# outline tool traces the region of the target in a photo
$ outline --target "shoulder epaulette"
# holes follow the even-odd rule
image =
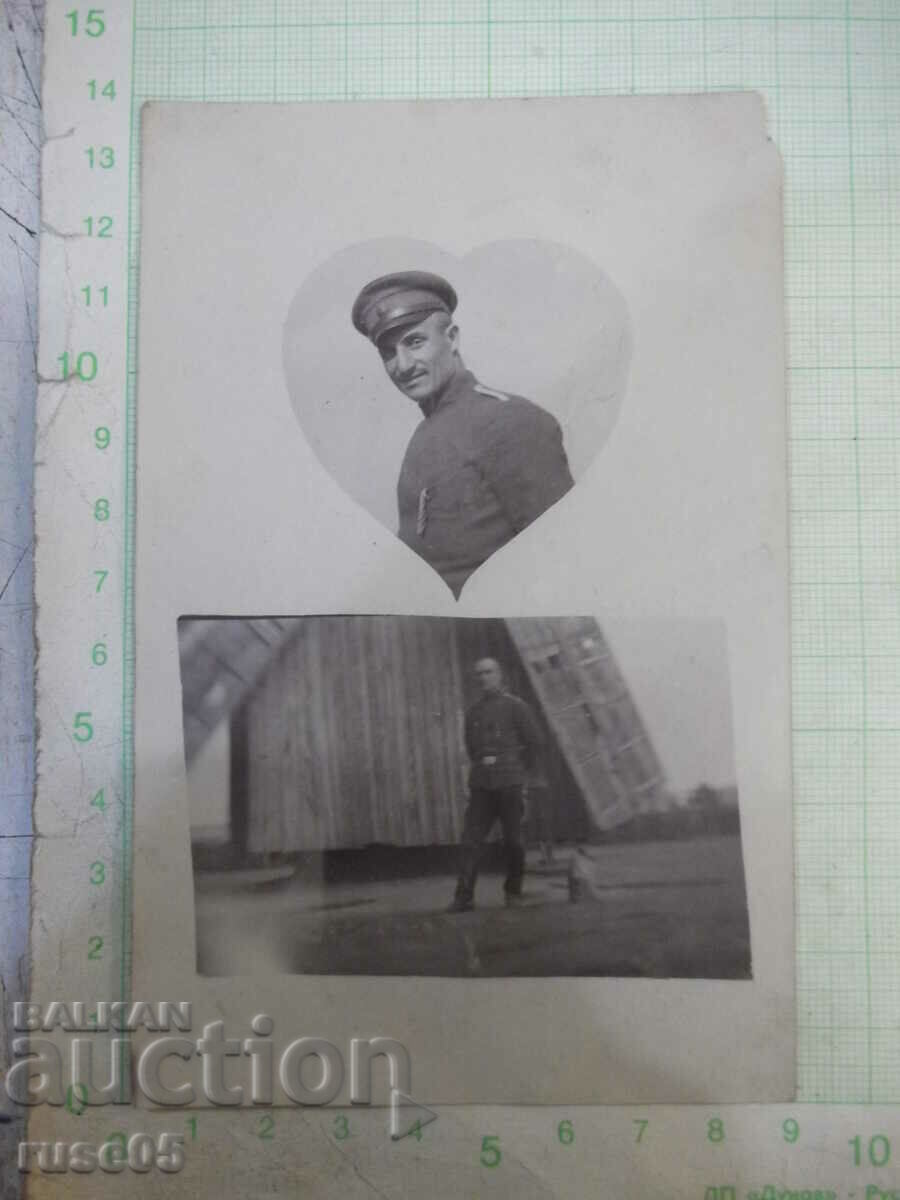
[[[506,394],[496,390],[487,387],[479,383],[473,384],[473,390],[482,395],[494,398],[502,402],[508,401],[510,397]]]

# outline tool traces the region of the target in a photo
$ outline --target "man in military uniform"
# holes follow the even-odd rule
[[[465,366],[459,350],[459,331],[452,318],[458,301],[453,287],[442,277],[426,272],[405,272],[377,278],[363,288],[352,307],[352,323],[377,347],[389,377],[399,390],[418,404],[425,418],[415,431],[406,450],[398,482],[399,537],[439,573],[457,598],[469,576],[490,556],[562,497],[573,485],[559,425],[554,417],[532,402],[482,386]]]
[[[529,772],[539,768],[543,741],[535,716],[527,704],[505,690],[500,666],[494,659],[485,658],[475,664],[475,673],[483,695],[465,714],[465,744],[470,761],[469,800],[464,823],[461,867],[454,899],[448,912],[465,912],[474,908],[474,892],[479,865],[485,842],[496,822],[500,821],[507,858],[507,874],[504,886],[505,902],[510,907],[520,904],[525,857],[522,830],[525,785]]]

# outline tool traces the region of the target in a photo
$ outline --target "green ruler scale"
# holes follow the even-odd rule
[[[819,1190],[877,1198],[865,1188],[889,1190],[892,1137],[900,1160],[900,1118],[831,1106],[900,1103],[900,893],[895,878],[900,836],[900,461],[900,320],[900,6],[893,0],[137,0],[51,3],[46,16],[45,234],[42,264],[38,491],[51,488],[58,505],[37,529],[66,578],[56,597],[39,592],[44,641],[42,755],[45,776],[65,765],[58,827],[70,836],[47,853],[71,879],[86,879],[90,902],[78,908],[65,944],[85,995],[127,995],[130,969],[134,523],[141,106],[149,100],[264,102],[759,90],[766,99],[771,135],[784,155],[791,469],[796,881],[796,919],[799,1102],[787,1110],[659,1111],[674,1156],[678,1137],[696,1137],[696,1172],[668,1178],[653,1114],[607,1110],[631,1148],[657,1164],[640,1172],[645,1195],[751,1192],[755,1152],[773,1167],[756,1182],[788,1187],[789,1164],[827,1144],[834,1161]],[[555,1114],[546,1145],[590,1173],[583,1159],[588,1111]],[[422,1159],[455,1129],[469,1139],[496,1136],[473,1114],[434,1123],[405,1155]],[[200,1125],[244,1127],[250,1145],[257,1113],[201,1115]],[[508,1138],[536,1137],[533,1119],[498,1116]],[[475,1179],[501,1172],[474,1155]],[[560,1120],[577,1126],[572,1144],[557,1136]],[[639,1143],[630,1121],[651,1120]]]

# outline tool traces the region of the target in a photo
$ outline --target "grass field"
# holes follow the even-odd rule
[[[479,879],[475,912],[451,915],[444,911],[453,894],[454,878],[436,873],[391,881],[324,883],[301,875],[276,880],[262,872],[197,872],[196,883],[198,970],[206,975],[232,975],[264,970],[284,973],[493,977],[584,976],[623,976],[742,979],[750,977],[750,939],[739,836],[591,847],[593,885],[576,904],[570,901],[566,870],[573,851],[560,847],[554,867],[541,869],[530,857],[525,881],[526,905],[517,909],[504,908],[500,875],[486,873]]]

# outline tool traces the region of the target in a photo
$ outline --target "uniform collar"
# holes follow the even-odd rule
[[[465,393],[471,391],[476,381],[472,371],[465,369],[453,378],[434,407],[429,410],[427,401],[419,405],[426,419],[447,408],[457,401]]]

